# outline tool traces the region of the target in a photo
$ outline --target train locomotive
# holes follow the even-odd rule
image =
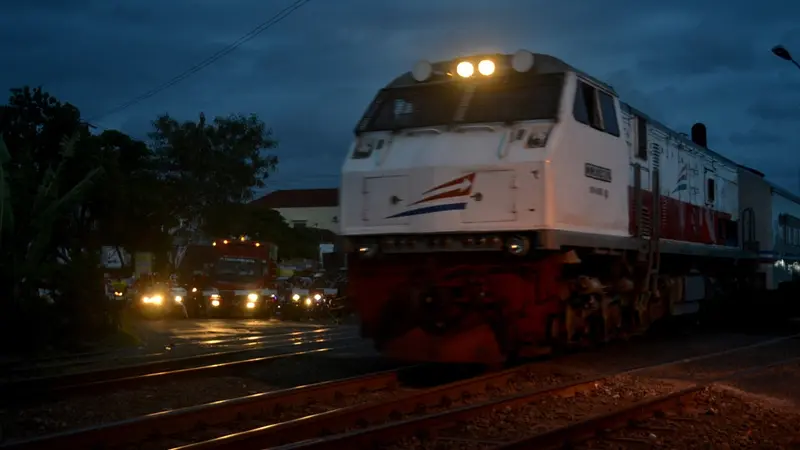
[[[370,338],[384,355],[402,360],[496,364],[563,346],[595,344],[642,333],[666,317],[696,314],[713,297],[775,290],[795,279],[800,251],[800,199],[766,180],[762,173],[743,166],[708,148],[705,125],[695,124],[690,136],[671,129],[622,101],[612,87],[552,56],[521,50],[513,54],[483,54],[434,63],[423,61],[381,89],[356,126],[354,141],[343,164],[340,197],[341,232],[347,239],[349,283],[347,292],[360,317],[362,337]]]

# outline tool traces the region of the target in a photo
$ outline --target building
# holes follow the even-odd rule
[[[329,230],[335,234],[339,234],[339,194],[337,188],[327,189],[309,189],[277,190],[251,202],[255,206],[268,208],[278,211],[290,225],[294,227],[305,226]]]

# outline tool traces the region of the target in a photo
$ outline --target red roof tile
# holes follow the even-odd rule
[[[338,188],[329,188],[327,189],[309,189],[279,190],[268,194],[251,202],[252,205],[270,208],[298,208],[321,207],[334,207],[339,205]]]

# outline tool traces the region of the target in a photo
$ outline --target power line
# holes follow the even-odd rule
[[[100,119],[124,110],[171,87],[212,64],[281,21],[312,0],[297,0],[291,5],[285,8],[266,21],[256,27],[223,49],[219,51],[166,82],[146,92],[99,115],[89,119],[89,122],[95,122]]]

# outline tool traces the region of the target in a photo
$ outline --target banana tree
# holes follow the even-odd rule
[[[11,207],[11,199],[9,182],[5,171],[11,158],[10,154],[1,135],[0,138],[0,249],[3,249],[2,245],[4,234],[14,226],[14,220],[13,211]]]
[[[31,219],[26,228],[27,233],[18,233],[20,224],[14,224],[14,216],[10,178],[5,171],[11,158],[9,151],[0,137],[0,202],[0,236],[5,238],[0,244],[0,252],[7,258],[5,263],[11,263],[9,268],[13,271],[12,280],[15,296],[22,293],[27,283],[41,278],[43,264],[53,250],[52,243],[56,224],[65,211],[75,207],[83,198],[88,188],[103,172],[102,168],[92,169],[76,184],[63,194],[60,191],[68,161],[74,156],[78,135],[68,138],[64,138],[61,143],[61,159],[55,168],[50,167],[45,173],[38,187],[31,206]],[[6,244],[7,240],[24,236],[28,236],[26,245]]]

